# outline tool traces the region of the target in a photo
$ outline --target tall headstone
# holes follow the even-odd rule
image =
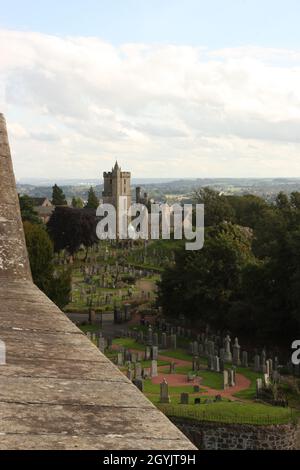
[[[151,377],[157,377],[158,374],[157,369],[157,362],[156,360],[152,360],[151,363]]]
[[[147,344],[148,346],[152,346],[153,342],[153,334],[151,325],[150,324],[147,332]]]
[[[118,366],[122,366],[124,361],[123,357],[123,353],[122,352],[118,352],[117,355],[117,364]]]
[[[220,372],[220,360],[218,356],[214,356],[213,358],[214,370],[216,372]]]
[[[258,398],[260,397],[263,386],[262,380],[261,378],[257,378],[256,381],[256,397]]]
[[[105,338],[101,336],[100,336],[98,340],[98,346],[99,350],[103,353],[105,352]]]
[[[138,378],[142,376],[142,367],[140,362],[136,362],[135,367],[135,377]]]
[[[240,347],[237,336],[235,339],[235,341],[233,347],[233,361],[232,361],[235,366],[239,366],[241,362],[240,359]]]
[[[219,355],[221,361],[222,359],[224,363],[225,352],[225,349],[224,348],[220,348]]]
[[[162,349],[167,349],[167,336],[165,332],[163,332],[161,336],[161,345]]]
[[[228,388],[229,386],[229,377],[228,370],[224,370],[223,373],[223,388],[224,390]]]
[[[176,349],[177,345],[177,341],[176,334],[172,334],[171,337],[171,349]]]
[[[192,369],[193,371],[197,371],[198,370],[197,366],[198,368],[198,356],[194,356],[192,362]]]
[[[273,361],[272,359],[268,359],[267,364],[267,371],[270,377],[271,375],[272,377],[273,369]]]
[[[230,387],[234,387],[235,385],[235,373],[234,369],[230,369],[228,370],[229,380],[229,385]]]
[[[256,372],[260,372],[260,357],[257,353],[254,357],[254,371]]]
[[[160,403],[170,403],[170,397],[168,391],[168,384],[166,380],[164,378],[163,381],[160,385]]]
[[[248,367],[248,355],[247,351],[243,351],[242,354],[242,367]]]
[[[227,335],[224,341],[224,346],[225,350],[224,355],[224,361],[230,363],[232,362],[232,355],[230,346],[231,340],[229,335]]]
[[[261,354],[261,370],[263,374],[266,373],[266,352],[264,348]]]
[[[128,366],[127,373],[127,378],[132,381],[133,379],[133,371],[130,366]]]
[[[151,350],[149,346],[146,346],[145,351],[145,360],[150,360],[151,358]]]
[[[157,360],[158,358],[158,347],[156,346],[152,346],[151,351],[151,357],[153,360]]]

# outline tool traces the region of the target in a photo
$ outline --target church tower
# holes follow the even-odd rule
[[[102,193],[103,203],[111,204],[116,208],[117,216],[117,234],[119,233],[118,228],[119,201],[120,196],[126,197],[127,201],[127,210],[131,204],[131,173],[122,171],[118,164],[117,160],[115,165],[110,172],[103,172],[104,184],[104,189]]]

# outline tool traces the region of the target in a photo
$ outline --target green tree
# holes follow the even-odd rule
[[[81,198],[79,197],[77,197],[73,196],[71,205],[72,205],[73,208],[79,208],[79,209],[83,208],[83,202]]]
[[[99,200],[96,195],[94,190],[93,187],[90,187],[88,194],[88,198],[85,208],[90,209],[97,209],[99,205]]]
[[[183,313],[189,319],[218,328],[227,327],[227,314],[233,301],[238,297],[242,279],[242,268],[252,261],[251,244],[251,233],[230,223],[224,223],[206,230],[204,248],[198,251],[185,251],[184,247],[177,251],[175,257],[175,265],[163,271],[162,279],[159,285],[159,301],[167,315],[176,317]]]
[[[54,274],[53,255],[54,257],[53,245],[43,225],[33,224],[27,221],[24,224],[24,229],[33,280],[36,285],[54,302],[61,308],[62,308],[68,303],[71,289],[71,282],[70,275],[63,273]]]
[[[199,189],[194,192],[194,199],[196,203],[204,204],[205,222],[206,227],[219,224],[225,221],[230,222],[234,222],[235,213],[232,207],[229,202],[227,197],[208,187],[204,187]]]
[[[96,234],[97,221],[94,210],[84,209],[76,209],[69,207],[56,207],[47,225],[48,232],[54,244],[54,251],[67,250],[70,255],[74,255],[81,245],[84,245],[87,249],[99,241]]]
[[[55,184],[52,189],[52,204],[55,206],[63,206],[67,205],[66,197],[65,196],[63,191],[60,187]]]
[[[24,222],[26,221],[35,224],[39,224],[42,222],[41,221],[37,213],[34,209],[34,207],[33,200],[27,195],[20,196],[19,194],[19,201],[21,213],[22,221]]]
[[[245,195],[241,196],[228,196],[227,199],[233,210],[235,214],[235,223],[236,223],[242,226],[249,227],[253,229],[265,218],[267,212],[272,209],[266,201],[260,197],[253,195]]]
[[[67,269],[59,273],[54,273],[49,283],[48,291],[48,295],[50,299],[52,299],[59,308],[64,308],[70,301],[71,292],[72,288],[72,281],[71,270]]]

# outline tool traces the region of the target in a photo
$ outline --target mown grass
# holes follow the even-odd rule
[[[234,394],[235,397],[243,399],[251,400],[255,399],[256,395],[256,379],[258,378],[262,378],[262,374],[253,371],[247,368],[238,367],[236,372],[241,374],[250,380],[251,382],[250,386],[246,390],[242,390]]]
[[[193,387],[194,386],[189,385],[185,386],[169,386],[168,388],[169,392],[169,396],[180,395],[180,393],[191,393],[189,394],[195,393]],[[147,394],[157,395],[157,399],[159,400],[160,388],[160,384],[154,384],[149,380],[145,380],[144,385],[144,393]]]
[[[113,340],[113,344],[116,345],[122,346],[128,349],[140,350],[143,351],[145,350],[145,346],[135,341],[134,339],[130,338],[117,338]]]
[[[268,405],[253,403],[232,402],[223,400],[216,403],[195,405],[194,404],[184,405],[177,404],[175,399],[171,397],[171,404],[167,405],[152,401],[168,416],[173,416],[202,421],[209,421],[230,423],[253,424],[257,425],[278,424],[282,424],[291,422],[295,418],[290,408],[273,407]]]
[[[185,352],[185,350],[179,349],[173,350],[167,349],[169,350],[163,350],[162,353],[163,356],[167,356],[171,358],[187,361],[192,362],[192,356]]]

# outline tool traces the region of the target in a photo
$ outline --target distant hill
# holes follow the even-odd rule
[[[153,198],[158,201],[171,201],[183,198],[187,200],[191,198],[194,190],[200,187],[209,186],[214,189],[225,194],[230,195],[255,194],[269,200],[273,200],[277,194],[281,191],[288,193],[295,191],[300,191],[300,178],[216,178],[178,179],[177,180],[164,178],[156,179],[147,178],[141,179],[136,178],[132,180],[133,195],[135,186],[140,185],[144,191],[148,192],[149,197]],[[56,182],[63,190],[68,200],[71,201],[72,196],[81,197],[85,202],[90,186],[94,187],[98,197],[100,197],[103,189],[103,184],[98,184],[99,180],[93,179],[87,180],[73,179],[52,181],[48,180],[39,180],[32,178],[30,184],[24,180],[17,182],[17,189],[20,194],[27,194],[33,197],[46,197],[51,198],[52,194],[52,185]]]

